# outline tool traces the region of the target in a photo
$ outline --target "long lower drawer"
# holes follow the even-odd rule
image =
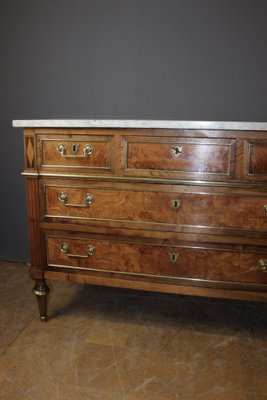
[[[160,245],[143,242],[115,240],[111,238],[103,239],[72,237],[64,234],[59,236],[47,236],[47,263],[50,267],[71,269],[116,272],[116,273],[151,276],[206,280],[211,281],[260,284],[267,284],[267,251],[265,247],[251,251],[232,248],[217,248],[213,246],[208,246],[194,244],[188,245]]]

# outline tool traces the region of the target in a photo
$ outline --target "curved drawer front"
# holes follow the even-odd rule
[[[62,169],[66,169],[74,173],[78,168],[85,169],[102,169],[106,170],[110,169],[110,147],[111,137],[106,136],[98,137],[93,136],[83,137],[73,135],[69,135],[69,139],[65,137],[40,138],[40,168],[49,168],[56,167]]]
[[[266,262],[267,253],[251,253],[221,249],[201,248],[161,245],[154,245],[143,243],[134,243],[111,240],[100,240],[62,237],[47,237],[47,249],[48,265],[53,267],[81,269],[100,271],[117,272],[125,274],[150,275],[165,277],[196,279],[216,281],[248,283],[260,283],[267,284],[267,275],[262,262]]]
[[[222,139],[178,138],[171,137],[167,138],[129,137],[125,137],[126,147],[125,174],[134,175],[160,177],[200,179],[204,178],[210,180],[233,178],[234,174],[235,160],[235,139]]]
[[[133,189],[128,185],[116,185],[109,187],[93,184],[86,187],[53,185],[44,185],[45,195],[45,218],[75,219],[77,223],[88,223],[88,219],[100,223],[121,222],[136,224],[145,229],[146,224],[157,224],[154,228],[163,223],[166,228],[179,225],[220,228],[243,229],[260,229],[267,230],[267,193],[248,195],[242,193],[230,194],[224,190],[218,191],[209,189],[205,193],[205,187],[194,192],[190,192],[191,188],[186,189],[180,186],[138,185]]]

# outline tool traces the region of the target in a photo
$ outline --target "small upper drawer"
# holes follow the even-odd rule
[[[140,137],[130,136],[124,138],[126,144],[124,172],[129,175],[148,176],[181,179],[179,178],[220,180],[233,178],[234,174],[235,160],[235,139],[218,139],[196,138],[158,137]]]
[[[267,140],[246,140],[245,152],[246,156],[245,157],[245,174],[247,178],[254,180],[267,180]]]
[[[74,172],[78,169],[85,169],[102,170],[106,171],[111,169],[110,149],[112,136],[92,136],[64,135],[66,136],[40,137],[39,144],[39,152],[40,156],[39,163],[40,168],[53,168],[67,169],[69,173],[71,168]]]

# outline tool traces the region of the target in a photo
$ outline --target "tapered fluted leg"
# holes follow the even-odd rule
[[[32,290],[35,295],[36,295],[40,316],[41,322],[45,322],[47,319],[47,296],[49,292],[49,288],[46,284],[45,280],[36,280],[35,282],[36,282],[34,287]]]

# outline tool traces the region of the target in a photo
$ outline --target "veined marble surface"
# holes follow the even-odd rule
[[[186,121],[164,120],[130,120],[118,119],[114,120],[108,119],[42,119],[38,120],[13,120],[13,127],[29,127],[36,128],[40,127],[47,128],[104,128],[143,128],[147,129],[149,128],[172,129],[208,129],[231,130],[267,130],[267,122],[253,122],[221,121]]]

